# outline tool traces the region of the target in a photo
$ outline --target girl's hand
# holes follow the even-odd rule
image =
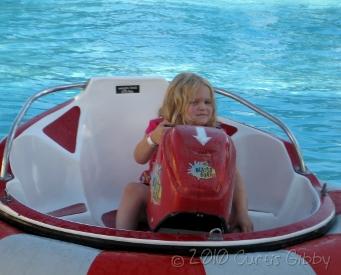
[[[160,144],[161,141],[164,133],[167,129],[172,126],[167,120],[163,120],[150,134],[150,136],[153,142],[157,144]]]
[[[152,155],[155,151],[155,146],[151,146],[147,139],[147,138],[146,134],[135,147],[134,155],[135,161],[140,164],[144,164],[148,162],[152,156]],[[168,130],[170,126],[171,126],[169,122],[165,120],[163,120],[153,131],[149,133],[149,135],[152,140],[155,144],[160,144],[163,135],[167,128]]]
[[[248,214],[246,213],[236,213],[231,222],[230,225],[232,232],[252,232],[253,230],[253,224]]]

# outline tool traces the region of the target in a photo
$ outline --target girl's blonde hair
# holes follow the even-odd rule
[[[188,72],[184,72],[179,74],[171,81],[169,85],[162,105],[159,111],[159,115],[168,121],[172,124],[176,125],[181,124],[186,124],[185,118],[184,118],[186,110],[191,100],[194,98],[195,94],[202,84],[203,85],[209,88],[213,109],[212,116],[210,120],[207,124],[207,126],[216,126],[216,106],[214,96],[214,89],[208,81],[202,77],[196,74]]]

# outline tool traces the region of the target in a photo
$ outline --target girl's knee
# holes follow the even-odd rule
[[[132,183],[127,184],[124,190],[124,196],[128,196],[130,198],[134,197],[144,199],[146,200],[148,187],[146,185],[139,183],[132,182]]]

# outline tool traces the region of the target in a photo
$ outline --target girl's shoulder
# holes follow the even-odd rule
[[[163,120],[163,118],[162,117],[158,117],[158,118],[151,119],[149,122],[149,124],[157,124],[157,125],[161,123]]]

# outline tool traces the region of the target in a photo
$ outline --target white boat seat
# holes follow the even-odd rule
[[[138,164],[134,161],[133,152],[136,145],[143,135],[150,119],[158,116],[158,111],[168,85],[167,81],[162,78],[147,78],[143,77],[127,78],[99,78],[91,79],[85,91],[78,98],[77,103],[81,108],[83,114],[80,121],[78,140],[79,147],[81,178],[89,207],[93,216],[97,223],[102,224],[102,214],[118,207],[123,188],[127,183],[137,181],[141,173],[146,167]],[[139,93],[117,93],[118,89],[129,89],[129,87],[139,87]]]
[[[224,122],[238,128],[238,132],[232,137],[237,149],[237,164],[247,189],[249,211],[256,229],[271,228],[297,221],[311,214],[318,209],[318,199],[308,179],[295,172],[292,166],[290,158],[286,150],[284,143],[271,135],[238,123],[229,120],[223,119]],[[303,192],[306,195],[302,196]]]

